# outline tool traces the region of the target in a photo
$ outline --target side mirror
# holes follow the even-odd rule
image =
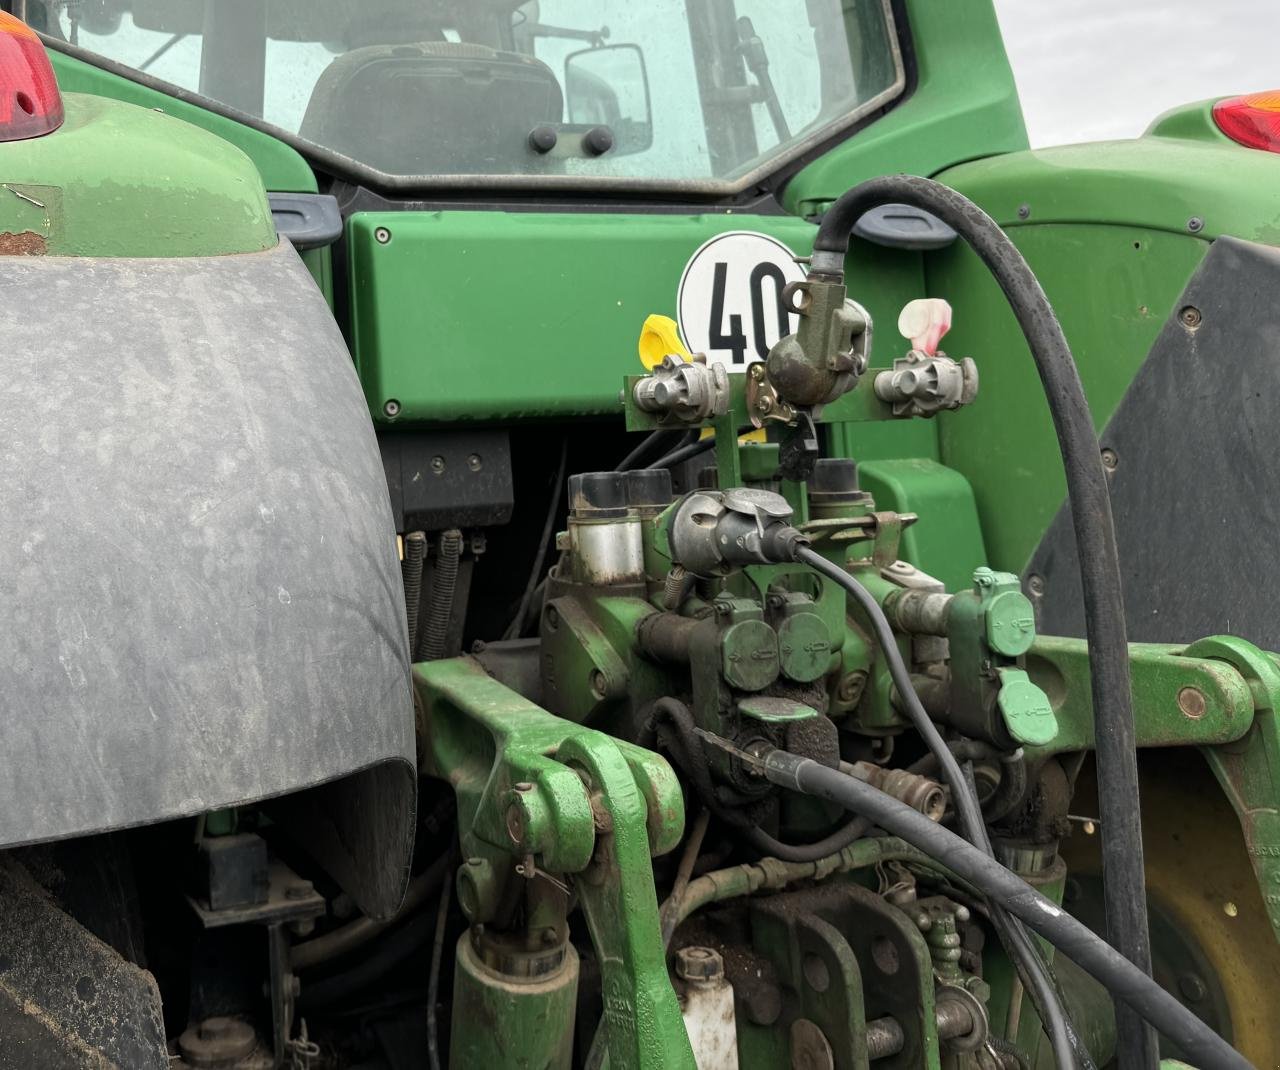
[[[576,125],[607,127],[614,135],[614,155],[626,155],[644,151],[652,145],[653,129],[649,87],[643,53],[638,45],[616,44],[573,52],[565,59],[565,87],[567,122]]]

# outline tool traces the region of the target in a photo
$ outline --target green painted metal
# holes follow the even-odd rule
[[[1272,929],[1280,940],[1280,743],[1280,669],[1276,656],[1262,651],[1242,639],[1222,635],[1199,641],[1187,648],[1187,656],[1213,659],[1231,665],[1248,683],[1258,713],[1245,736],[1235,743],[1203,748],[1204,755],[1237,814]]]
[[[938,177],[978,202],[998,223],[1007,228],[1062,223],[1099,224],[1180,234],[1193,233],[1203,240],[1226,234],[1266,243],[1280,241],[1280,156],[1244,148],[1229,142],[1210,142],[1162,136],[1115,142],[1093,143],[1015,153],[953,167]],[[1062,248],[1059,253],[1079,271],[1082,265]],[[1188,222],[1198,217],[1204,226],[1189,231]],[[1228,176],[1231,195],[1225,195],[1224,176]]]
[[[982,383],[977,399],[964,409],[936,417],[943,463],[968,479],[978,508],[989,565],[1020,572],[1065,498],[1065,484],[1056,440],[1036,369],[1004,298],[974,254],[955,247],[935,254],[930,263],[930,292],[947,298],[958,311],[947,345],[951,352],[972,356],[981,368]],[[1097,426],[1101,429],[1120,400],[1208,246],[1201,239],[1159,231],[1083,224],[1011,227],[1010,234],[1038,276],[1057,313],[1074,352]]]
[[[921,519],[902,533],[901,557],[942,581],[948,590],[961,590],[970,583],[974,570],[987,562],[987,556],[972,487],[962,474],[927,457],[881,460],[859,464],[859,474],[861,486],[873,495],[880,509],[916,515]]]
[[[578,953],[571,943],[567,944],[565,961],[552,973],[512,981],[487,967],[472,948],[471,933],[464,933],[457,943],[452,1015],[455,1025],[450,1035],[449,1070],[495,1070],[498,1066],[515,1070],[571,1070],[579,968]]]
[[[917,73],[915,85],[908,97],[846,141],[831,148],[792,178],[783,192],[786,209],[802,216],[810,215],[863,179],[898,172],[931,175],[957,162],[1026,148],[1027,139],[1015,87],[990,0],[969,0],[962,4],[937,3],[932,0],[908,0],[905,6],[910,29],[911,51]]]
[[[1184,134],[1017,153],[963,165],[938,176],[974,199],[1007,229],[1039,278],[1071,342],[1098,428],[1107,421],[1207,248],[1206,240],[1223,233],[1264,242],[1280,241],[1280,157],[1209,139],[1195,140]],[[926,263],[929,293],[948,298],[957,312],[948,350],[975,357],[982,371],[982,388],[970,407],[938,417],[942,461],[971,480],[993,566],[1020,570],[1063,500],[1065,487],[1052,428],[1034,367],[1004,299],[974,255],[957,246],[930,255]],[[1157,128],[1173,133],[1203,120],[1203,104],[1198,113],[1169,116]],[[1195,232],[1187,228],[1193,217],[1203,223]]]
[[[1239,672],[1230,665],[1195,652],[1198,648],[1153,644],[1129,644],[1138,746],[1147,747],[1223,744],[1242,739],[1254,723],[1254,696]],[[1050,697],[1059,723],[1056,737],[1043,747],[1027,748],[1030,756],[1093,749],[1094,725],[1089,677],[1089,655],[1085,640],[1039,635],[1026,657],[1026,668],[1032,680]],[[1185,693],[1190,688],[1199,693],[1198,697]]]
[[[1205,100],[1176,107],[1156,117],[1144,133],[1145,137],[1163,137],[1204,142],[1221,145],[1236,145],[1221,130],[1212,118],[1212,107],[1221,97]]]
[[[673,313],[683,265],[706,239],[726,229],[752,229],[777,237],[800,255],[810,251],[815,227],[787,216],[462,212],[430,213],[356,213],[349,222],[349,269],[351,273],[351,342],[371,409],[380,420],[387,400],[399,401],[398,424],[428,421],[620,413],[619,392],[624,376],[642,373],[636,351],[641,326],[649,313]],[[851,291],[865,297],[873,316],[893,324],[903,303],[921,294],[919,256],[860,245],[851,267]],[[933,455],[933,428],[900,420],[881,434],[902,437],[912,455]]]
[[[68,256],[167,257],[209,256],[261,251],[276,246],[277,237],[261,182],[249,159],[217,137],[181,121],[130,105],[91,96],[65,95],[66,123],[52,135],[3,145],[4,181],[0,193],[0,232],[15,235],[28,252]]]
[[[237,147],[251,159],[268,189],[283,192],[315,192],[317,188],[316,176],[308,162],[294,149],[271,135],[202,107],[88,63],[50,46],[47,50],[63,93],[85,93],[131,103],[150,110],[160,111],[204,129]]]
[[[657,755],[550,714],[487,675],[474,659],[460,658],[416,665],[415,683],[424,708],[424,769],[452,784],[458,801],[460,846],[467,863],[459,873],[459,901],[472,924],[491,922],[514,881],[538,881],[537,872],[571,876],[601,963],[607,1048],[611,1070],[629,1070],[694,1067],[677,1000],[667,975],[650,856],[670,850],[683,834],[684,811],[680,785],[667,763]]]

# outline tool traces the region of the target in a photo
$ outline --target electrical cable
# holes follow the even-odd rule
[[[838,804],[861,815],[920,850],[980,890],[989,900],[1014,914],[1098,980],[1119,1000],[1177,1044],[1184,1057],[1201,1070],[1251,1070],[1251,1064],[1208,1026],[1108,943],[977,847],[867,783],[809,759],[776,749],[748,755],[706,732],[701,736],[726,749],[777,785]]]
[[[696,435],[696,432],[688,432],[677,430],[660,429],[650,433],[616,465],[614,472],[625,472],[633,470],[642,459],[646,461],[657,452],[666,453],[684,444],[691,434]]]
[[[794,558],[840,585],[862,609],[871,625],[908,718],[938,762],[943,778],[951,788],[952,804],[968,840],[990,857],[991,849],[979,803],[957,760],[922,705],[888,620],[875,598],[850,574],[805,545],[798,546]],[[1033,1000],[1053,1049],[1057,1066],[1066,1069],[1078,1064],[1088,1067],[1091,1061],[1086,1048],[1071,1024],[1044,963],[1024,929],[994,909],[991,921]]]
[[[645,470],[671,468],[715,447],[716,441],[714,434],[683,446],[661,457],[655,461],[645,466]]]
[[[503,636],[504,640],[518,638],[541,574],[564,491],[567,469],[568,437],[562,440],[559,462],[550,503],[543,527],[539,544],[526,586],[514,617]]]
[[[985,264],[1007,298],[1035,362],[1058,439],[1078,555],[1090,662],[1092,702],[1097,724],[1095,747],[1097,760],[1107,929],[1120,951],[1144,972],[1151,973],[1132,695],[1120,567],[1107,482],[1094,425],[1072,353],[1043,289],[1013,242],[987,214],[960,193],[930,179],[897,174],[863,182],[838,198],[821,220],[810,265],[810,279],[844,282],[844,261],[853,225],[869,210],[887,204],[905,204],[934,214],[958,233]],[[1128,1070],[1154,1070],[1159,1060],[1151,1033],[1121,1007],[1117,1022],[1119,1063]]]
[[[430,1070],[441,1070],[439,1047],[437,1004],[445,933],[451,897],[452,880],[445,880],[442,885],[436,919],[431,961],[429,972],[427,998],[427,1048]]]

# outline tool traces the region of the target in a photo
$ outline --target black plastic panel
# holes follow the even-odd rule
[[[1280,649],[1280,617],[1275,604],[1280,581],[1274,538],[1280,526],[1280,452],[1275,445],[1280,412],[1280,249],[1224,237],[1216,240],[1178,302],[1156,342],[1101,437],[1102,448],[1114,453],[1111,493],[1120,554],[1130,641],[1184,643],[1212,634],[1233,633],[1272,651]],[[1084,635],[1084,622],[1076,552],[1068,509],[1064,506],[1046,533],[1023,577],[1041,576],[1045,592],[1037,599],[1041,630],[1047,634]]]

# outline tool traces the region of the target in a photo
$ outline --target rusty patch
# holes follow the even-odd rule
[[[20,232],[0,232],[0,255],[45,255],[47,251],[47,240],[45,236],[35,231],[24,231]]]

